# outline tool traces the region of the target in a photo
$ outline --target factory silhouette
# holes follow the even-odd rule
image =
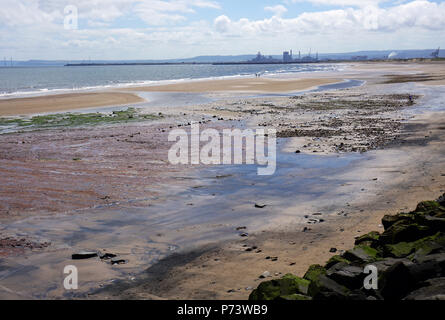
[[[299,51],[298,56],[294,58],[293,51],[291,50],[289,51],[284,51],[283,54],[282,59],[278,59],[274,58],[271,56],[265,56],[260,53],[262,52],[258,52],[256,57],[253,59],[248,61],[248,62],[255,63],[291,63],[306,62],[304,63],[311,62],[317,62],[319,61],[318,57],[318,53],[314,56],[311,55],[311,51],[305,56],[302,57],[301,52],[302,51]]]

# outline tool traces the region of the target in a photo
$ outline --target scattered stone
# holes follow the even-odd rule
[[[271,275],[269,271],[266,271],[258,277],[261,279],[263,279],[269,277]]]
[[[240,237],[248,237],[248,233],[242,233],[241,232]]]
[[[106,253],[100,256],[101,261],[102,260],[107,260],[117,257],[117,255],[110,253]]]
[[[262,204],[255,204],[255,208],[260,208],[261,209],[266,207],[268,205]]]
[[[337,249],[335,248],[331,248],[330,251],[330,253],[336,253],[337,251]]]
[[[111,260],[111,264],[114,265],[118,265],[127,264],[128,262],[128,261],[123,259],[117,258],[112,258]]]
[[[72,255],[72,259],[75,260],[81,260],[93,258],[98,256],[98,253],[96,252],[81,251],[83,252],[76,253]]]

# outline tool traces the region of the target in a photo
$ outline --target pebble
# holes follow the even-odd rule
[[[83,251],[72,255],[72,259],[75,260],[81,260],[93,258],[98,256],[97,252],[91,252]]]

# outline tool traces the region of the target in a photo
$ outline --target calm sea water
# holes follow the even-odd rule
[[[104,66],[82,67],[22,67],[0,68],[0,97],[11,97],[32,94],[50,93],[60,91],[93,89],[124,86],[153,84],[164,81],[229,77],[248,75],[259,73],[270,75],[287,73],[310,72],[329,70],[335,70],[336,66],[331,65],[310,64],[306,65],[224,65],[220,66],[206,65],[131,66]]]

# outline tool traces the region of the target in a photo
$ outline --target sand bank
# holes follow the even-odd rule
[[[156,86],[151,86],[131,88],[130,90],[135,91],[166,92],[192,92],[196,93],[213,92],[242,92],[271,93],[294,92],[310,89],[318,86],[340,82],[342,80],[336,79],[310,79],[306,78],[296,79],[284,79],[254,78],[244,78],[240,79],[232,79],[201,81],[195,81]]]
[[[0,100],[0,116],[9,116],[34,114],[47,112],[66,111],[85,108],[119,105],[142,102],[143,99],[134,94],[118,92],[94,92],[92,93],[75,93],[34,97],[24,98],[17,98]]]

